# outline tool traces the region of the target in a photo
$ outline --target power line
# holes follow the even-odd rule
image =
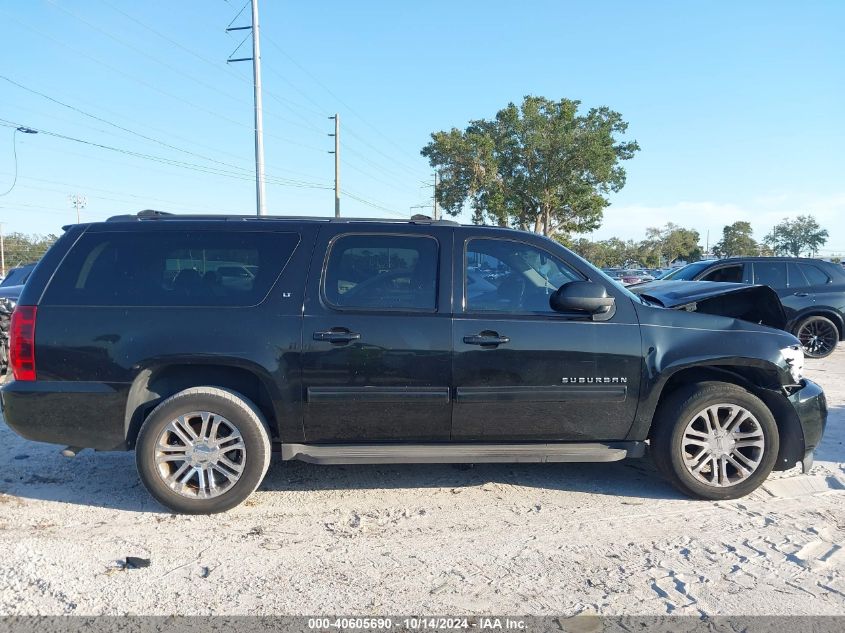
[[[8,195],[15,188],[18,178],[18,160],[16,146],[16,136],[18,132],[32,134],[37,132],[27,127],[21,126],[16,126],[12,132],[12,144],[14,164],[14,175],[11,183],[8,189],[0,194],[0,196]]]
[[[204,112],[209,115],[237,126],[252,129],[252,126],[241,121],[223,115],[177,95],[161,89],[156,85],[131,75],[120,69],[62,41],[38,30],[10,15],[6,14],[8,18],[30,31],[104,67],[124,78],[131,80],[169,98],[183,103],[196,110]],[[267,135],[293,145],[321,153],[323,149],[307,145],[291,139],[268,133]]]
[[[168,158],[125,149],[42,129],[28,128],[44,135],[116,152],[138,158],[210,174],[243,180],[250,180],[245,174],[240,174],[218,168]],[[319,183],[272,177],[273,183],[288,186],[297,186],[311,188],[327,188]],[[0,119],[0,124],[10,127],[25,127],[10,121]]]
[[[0,74],[0,78],[32,94],[36,95],[89,118],[103,123],[132,135],[168,148],[212,162],[244,171],[251,171],[251,169],[220,160],[168,143],[157,138],[146,135],[84,110],[20,83]],[[281,171],[308,178],[314,178],[313,175],[274,166],[275,171]],[[239,155],[205,145],[207,149],[240,159]],[[162,132],[196,145],[194,141],[163,131]],[[89,128],[101,133],[108,134],[105,130],[93,127]],[[45,115],[59,120],[68,121],[52,115]]]
[[[291,56],[271,37],[264,38],[285,57],[305,74],[321,87],[348,111],[392,145],[400,151],[404,153],[405,150],[381,131],[378,127],[371,124],[318,78]],[[347,130],[352,136],[356,136],[363,142],[379,153],[396,162],[397,164],[402,165],[413,173],[418,173],[420,170],[402,161],[398,161],[393,157],[389,156],[366,141],[363,137],[359,137],[351,131]]]

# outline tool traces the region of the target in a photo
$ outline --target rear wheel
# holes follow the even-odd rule
[[[652,435],[652,454],[658,470],[675,486],[688,495],[714,500],[737,498],[746,495],[758,487],[770,473],[775,463],[779,448],[779,439],[776,423],[770,411],[760,399],[742,388],[729,383],[707,382],[683,387],[662,403],[655,418],[655,429]]]
[[[182,391],[167,399],[152,411],[141,428],[136,445],[136,462],[141,479],[148,490],[160,503],[177,512],[193,514],[206,514],[225,511],[241,503],[258,487],[269,467],[271,451],[269,434],[260,412],[252,403],[236,392],[214,387],[198,387]]]
[[[811,316],[801,321],[798,325],[795,332],[800,341],[806,356],[813,358],[824,358],[833,352],[839,340],[839,331],[836,325],[828,318],[821,316]]]

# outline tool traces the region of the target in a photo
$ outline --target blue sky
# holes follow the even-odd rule
[[[559,1],[291,2],[261,0],[267,174],[280,184],[267,185],[269,213],[332,215],[332,190],[333,170],[329,114],[341,113],[342,163],[343,212],[348,215],[399,217],[430,201],[432,172],[419,152],[433,131],[464,126],[469,119],[493,116],[498,109],[529,94],[580,99],[586,107],[606,105],[622,113],[643,150],[627,164],[628,182],[606,211],[604,225],[592,237],[642,238],[646,227],[673,221],[718,241],[723,225],[739,219],[751,220],[759,239],[781,218],[812,212],[831,233],[826,253],[845,252],[845,205],[843,104],[845,100],[845,2],[565,2]],[[74,191],[88,195],[83,221],[148,207],[185,212],[254,212],[251,66],[224,62],[244,34],[223,32],[244,0],[85,0],[7,0],[0,4],[2,76],[134,132],[88,118],[0,79],[0,119],[165,160],[192,163],[192,170],[45,135],[17,134],[18,181],[12,192],[0,198],[0,218],[7,232],[49,233],[76,219],[66,197]],[[14,171],[12,127],[0,127],[0,194],[11,184]],[[210,168],[223,169],[229,176],[205,173]],[[248,10],[234,24],[246,24]]]

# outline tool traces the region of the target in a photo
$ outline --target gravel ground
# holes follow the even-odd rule
[[[486,465],[464,468],[442,465],[323,467],[299,463],[274,463],[263,485],[244,506],[213,518],[170,515],[148,497],[136,474],[132,454],[84,453],[72,460],[59,457],[57,447],[26,442],[0,424],[0,614],[479,614],[492,612],[530,614],[845,614],[845,368],[845,348],[828,359],[808,362],[808,375],[826,388],[831,409],[828,430],[811,475],[774,475],[752,496],[729,502],[690,501],[661,480],[647,459],[614,464]],[[151,559],[147,569],[123,569],[126,555]]]

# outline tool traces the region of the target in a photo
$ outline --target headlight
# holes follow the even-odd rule
[[[798,345],[794,345],[780,350],[781,354],[786,362],[791,376],[794,382],[798,384],[803,376],[804,360],[804,352],[802,347]]]

